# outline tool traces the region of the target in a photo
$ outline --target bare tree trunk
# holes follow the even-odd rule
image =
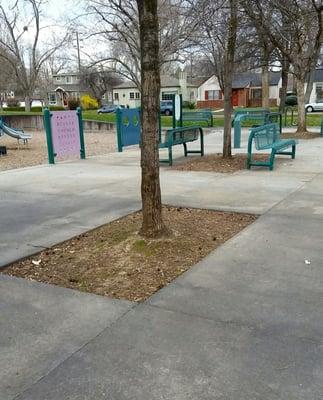
[[[25,112],[30,112],[31,110],[31,97],[30,99],[29,95],[28,95],[24,97],[25,103]]]
[[[262,67],[262,107],[265,108],[269,108],[269,73],[268,64],[263,66]]]
[[[224,123],[223,146],[223,157],[227,158],[232,156],[231,147],[231,124],[232,102],[231,98],[232,96],[232,84],[234,64],[235,52],[236,45],[237,25],[238,22],[237,17],[237,0],[230,0],[230,16],[226,49],[226,53],[225,57],[226,61],[225,66],[226,66],[224,76]]]
[[[315,72],[315,68],[311,70],[308,76],[307,83],[307,85],[305,93],[305,104],[309,103],[310,102],[310,98],[313,88],[314,78]]]
[[[159,133],[158,125],[159,121],[158,115],[159,109],[160,83],[158,23],[157,8],[157,0],[137,0],[139,16],[140,32],[141,66],[141,91],[142,95],[141,106],[141,122],[142,126],[141,145],[141,158],[142,180],[141,185],[142,207],[143,221],[140,233],[145,237],[158,237],[164,235],[167,231],[162,219],[162,209],[159,170],[159,151],[158,147]]]
[[[302,133],[306,132],[307,129],[306,124],[305,103],[305,96],[304,89],[305,87],[304,82],[304,78],[302,77],[297,76],[296,79],[297,90],[298,110],[298,118],[297,133]]]
[[[279,111],[282,112],[283,112],[285,108],[285,104],[287,95],[288,79],[289,70],[290,66],[289,62],[285,59],[283,59],[282,64],[282,76],[281,74],[282,80],[282,84],[280,96],[280,100]]]

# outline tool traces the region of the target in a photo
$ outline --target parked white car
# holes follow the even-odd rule
[[[305,108],[307,112],[319,111],[323,111],[323,99],[320,99],[315,102],[306,104],[305,107]]]

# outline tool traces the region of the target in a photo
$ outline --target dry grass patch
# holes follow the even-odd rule
[[[165,206],[163,212],[166,225],[172,229],[172,237],[155,240],[145,240],[137,234],[141,224],[141,212],[134,213],[67,241],[14,264],[5,269],[3,273],[10,275],[62,286],[83,291],[134,301],[142,301],[183,273],[213,250],[254,221],[258,216],[246,214],[221,212],[197,209],[178,208]]]

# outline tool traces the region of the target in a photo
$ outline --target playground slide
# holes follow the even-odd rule
[[[27,140],[32,138],[32,135],[30,134],[25,133],[23,130],[15,129],[8,126],[0,119],[0,136],[2,132],[18,140],[23,140],[25,143]]]

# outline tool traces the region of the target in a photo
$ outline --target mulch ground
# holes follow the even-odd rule
[[[82,291],[134,301],[142,301],[183,273],[213,250],[253,222],[258,217],[254,215],[165,206],[163,210],[163,217],[166,224],[173,233],[167,238],[151,240],[144,239],[138,235],[142,220],[140,212],[134,213],[69,240],[9,266],[2,272],[5,274],[57,285]]]
[[[221,152],[216,154],[209,155],[202,157],[196,157],[184,158],[178,162],[176,159],[176,164],[170,168],[174,170],[187,171],[200,171],[224,173],[231,173],[242,170],[246,168],[247,154],[238,154],[234,155],[230,158],[223,158]],[[268,154],[257,154],[253,155],[253,159],[259,161],[264,161],[268,160]]]
[[[0,137],[0,146],[7,146],[7,156],[0,156],[0,171],[19,168],[39,165],[48,163],[47,149],[45,132],[41,131],[35,131],[33,132],[27,132],[32,134],[32,138],[26,146],[20,143],[19,147],[17,140],[5,135]],[[115,151],[115,136],[114,132],[91,132],[85,131],[84,135],[86,152],[87,156],[92,156],[106,154]]]
[[[285,139],[288,138],[299,139],[303,139],[307,140],[310,139],[314,139],[320,137],[320,134],[316,132],[308,132],[309,131],[300,133],[294,132],[289,132],[283,133],[281,134],[281,138]]]

